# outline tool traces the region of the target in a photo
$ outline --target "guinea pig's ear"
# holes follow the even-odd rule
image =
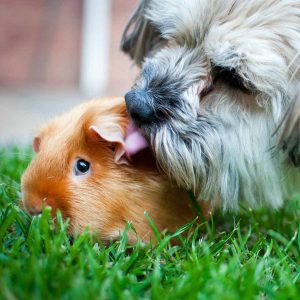
[[[121,43],[121,47],[122,51],[128,54],[135,62],[140,67],[144,59],[148,52],[152,50],[162,39],[158,30],[156,30],[150,22],[144,16],[146,11],[148,7],[149,0],[141,0],[140,3],[131,17],[128,22],[123,33]]]
[[[113,146],[114,155],[114,159],[117,164],[128,164],[128,160],[126,159],[126,155],[124,139],[124,134],[122,129],[118,124],[110,123],[112,124],[107,124],[103,123],[102,125],[93,125],[89,127],[89,137],[94,140],[98,141],[100,139],[99,138],[112,144]]]
[[[32,143],[32,147],[35,153],[38,153],[40,148],[40,144],[41,140],[40,137],[36,136],[33,141]]]

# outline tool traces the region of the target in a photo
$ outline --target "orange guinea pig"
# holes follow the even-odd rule
[[[187,193],[168,182],[165,176],[160,174],[154,164],[149,164],[149,155],[130,161],[124,156],[124,137],[128,123],[128,118],[123,98],[109,98],[89,101],[80,105],[69,112],[55,118],[41,128],[33,143],[36,155],[22,177],[21,184],[24,208],[32,215],[39,214],[44,206],[50,206],[54,216],[56,209],[60,210],[64,218],[70,218],[70,233],[81,232],[86,226],[99,235],[103,241],[117,239],[123,232],[127,221],[132,222],[138,237],[146,243],[152,236],[152,232],[148,222],[144,215],[146,210],[160,231],[167,228],[171,232],[195,218]],[[129,235],[130,242],[135,242],[136,236],[132,231]]]

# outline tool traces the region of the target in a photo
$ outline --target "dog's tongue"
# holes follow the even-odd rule
[[[129,157],[136,154],[150,145],[144,136],[134,124],[131,120],[128,126],[126,134],[125,143],[125,149],[126,153]]]

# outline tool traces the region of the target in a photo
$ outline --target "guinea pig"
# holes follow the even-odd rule
[[[21,179],[22,200],[25,208],[31,215],[36,215],[41,213],[43,207],[50,206],[54,217],[58,208],[61,212],[63,217],[70,220],[69,234],[81,233],[87,226],[104,241],[118,239],[124,230],[127,222],[131,222],[136,232],[130,232],[128,236],[129,242],[135,242],[137,237],[147,243],[153,236],[152,230],[144,214],[146,210],[160,231],[166,229],[172,232],[195,218],[196,214],[186,191],[180,189],[170,183],[164,175],[160,174],[154,163],[149,163],[149,154],[139,158],[131,159],[126,156],[124,142],[128,120],[124,98],[106,98],[85,102],[69,112],[55,118],[41,128],[33,142],[33,148],[36,154]],[[202,206],[204,215],[207,209]]]

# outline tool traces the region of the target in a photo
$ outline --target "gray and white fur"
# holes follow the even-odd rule
[[[148,136],[160,167],[181,186],[194,192],[197,197],[210,202],[212,206],[220,206],[225,210],[237,210],[243,202],[252,207],[264,205],[276,208],[281,206],[284,200],[300,189],[300,122],[300,101],[298,84],[300,75],[300,0],[142,0],[123,34],[122,47],[142,69],[132,89],[125,97],[129,112],[136,123]]]

